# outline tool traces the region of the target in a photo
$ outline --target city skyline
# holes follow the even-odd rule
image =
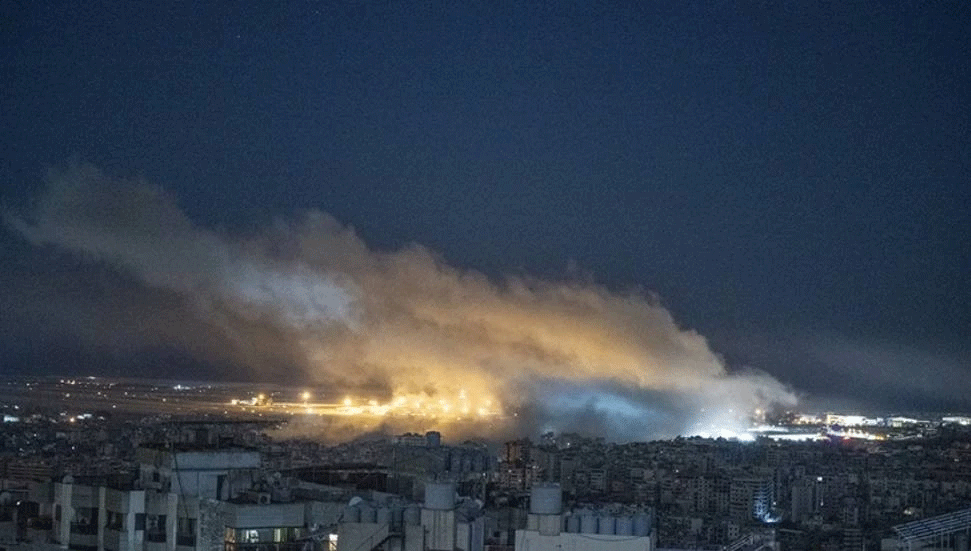
[[[98,9],[42,3],[4,5],[6,72],[0,231],[0,349],[4,373],[64,373],[332,383],[383,399],[424,397],[459,402],[462,391],[488,401],[538,404],[537,423],[569,416],[599,425],[648,416],[659,427],[690,427],[702,403],[739,411],[776,402],[847,406],[867,410],[970,410],[971,358],[966,328],[971,327],[969,145],[967,8],[954,3],[869,10],[864,6],[684,6],[656,8],[618,3],[425,7],[292,4],[284,8],[196,6],[141,7],[109,2]]]

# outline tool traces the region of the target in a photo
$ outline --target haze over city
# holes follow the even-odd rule
[[[51,374],[261,382],[321,388],[358,401],[481,417],[480,429],[525,432],[577,430],[618,439],[648,439],[736,430],[758,409],[835,407],[862,412],[901,410],[969,411],[971,299],[968,73],[968,8],[956,3],[873,9],[864,5],[650,6],[616,3],[366,5],[134,6],[120,2],[91,7],[38,2],[3,6],[4,110],[0,173],[0,367],[4,375]]]

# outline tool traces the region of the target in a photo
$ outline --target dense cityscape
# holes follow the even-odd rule
[[[80,551],[192,550],[261,551],[436,549],[492,550],[545,549],[568,545],[575,549],[774,549],[850,551],[924,545],[922,523],[949,522],[952,528],[932,530],[936,548],[967,549],[967,510],[971,497],[971,418],[957,415],[891,415],[876,418],[837,413],[753,412],[751,431],[733,438],[682,437],[652,442],[610,442],[596,435],[539,433],[508,441],[451,440],[448,433],[365,434],[341,443],[294,437],[286,428],[296,418],[364,414],[339,398],[334,405],[318,402],[310,391],[239,384],[194,384],[95,378],[36,377],[4,380],[2,390],[0,545],[7,549],[74,549]]]
[[[971,94],[971,2],[651,2],[622,0],[175,2],[15,0],[0,2],[0,489],[0,551],[971,551]]]

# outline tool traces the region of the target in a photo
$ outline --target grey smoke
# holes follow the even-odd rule
[[[5,221],[33,244],[57,246],[94,261],[105,262],[149,288],[177,294],[193,306],[194,315],[243,349],[271,339],[283,342],[310,379],[385,400],[398,396],[496,401],[507,414],[501,428],[494,420],[462,423],[465,429],[504,431],[597,427],[617,438],[648,438],[736,427],[747,412],[773,403],[794,404],[795,394],[770,375],[756,370],[730,371],[701,335],[681,328],[656,298],[636,292],[618,293],[589,282],[551,282],[512,276],[497,284],[478,272],[452,267],[423,246],[413,245],[394,251],[374,251],[351,229],[319,210],[273,224],[258,235],[237,236],[198,226],[183,213],[173,196],[145,181],[113,178],[86,164],[50,172],[46,191],[28,213],[6,214]],[[244,367],[266,369],[259,361]]]

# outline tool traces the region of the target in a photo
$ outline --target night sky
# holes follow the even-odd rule
[[[11,219],[34,220],[57,172],[90,165],[111,179],[159,186],[193,225],[222,235],[253,236],[317,210],[352,228],[371,251],[391,253],[418,243],[459,273],[480,273],[500,289],[508,277],[591,285],[619,294],[655,295],[681,328],[702,334],[731,372],[754,368],[772,375],[812,404],[879,409],[971,409],[971,93],[971,9],[966,2],[637,2],[79,2],[7,1],[0,8],[0,200],[7,222],[0,230],[0,368],[6,373],[77,373],[286,379],[288,352],[273,352],[258,375],[237,365],[241,356],[205,354],[207,334],[218,341],[221,326],[181,305],[182,287],[154,285],[115,264],[113,256],[70,247],[60,237],[30,241]],[[182,323],[194,329],[191,339],[172,328]]]

